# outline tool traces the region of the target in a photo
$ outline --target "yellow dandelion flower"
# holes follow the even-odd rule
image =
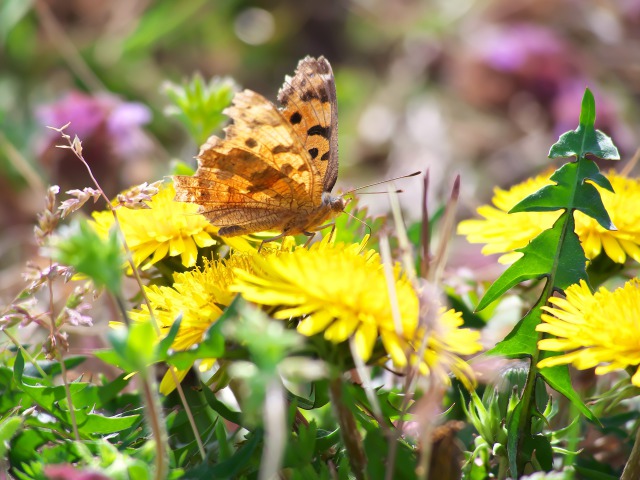
[[[484,219],[473,219],[462,221],[458,227],[458,233],[466,236],[470,243],[485,243],[482,254],[506,253],[498,259],[500,263],[511,263],[521,256],[515,249],[524,247],[539,234],[552,226],[562,212],[521,212],[510,214],[506,212],[526,197],[541,188],[553,183],[549,178],[552,172],[548,172],[514,186],[508,190],[495,189],[495,194],[492,200],[493,206],[487,205],[479,207],[477,211]],[[593,259],[603,251],[613,260],[623,264],[627,255],[640,262],[640,210],[634,207],[640,202],[640,179],[629,179],[611,170],[607,175],[615,190],[615,194],[596,186],[601,195],[604,205],[617,229],[616,231],[609,231],[601,227],[596,221],[580,212],[575,212],[576,230],[588,259]]]
[[[613,261],[619,263],[625,263],[627,255],[640,263],[640,208],[640,179],[627,178],[612,170],[606,175],[614,188],[614,193],[596,186],[600,193],[604,205],[617,229],[613,231],[606,230],[592,218],[580,212],[575,212],[576,230],[588,259],[594,258],[604,250],[605,254]]]
[[[227,260],[216,262],[205,260],[203,267],[182,273],[174,273],[174,282],[171,287],[155,286],[144,287],[156,320],[164,336],[181,313],[182,318],[179,330],[171,348],[177,350],[186,350],[199,343],[210,326],[222,315],[224,307],[229,305],[235,295],[229,289],[234,279],[234,269],[250,268],[249,257],[243,254],[234,254]],[[144,304],[141,309],[129,313],[133,321],[151,321],[148,307]],[[170,372],[161,380],[160,391],[164,394],[168,394],[176,387]],[[199,366],[204,371],[210,367],[215,359],[209,359]],[[175,370],[180,381],[189,369],[181,371]]]
[[[278,319],[286,319],[307,315],[298,325],[297,329],[302,335],[310,336],[323,332],[325,339],[334,343],[341,343],[354,335],[357,353],[366,361],[370,358],[376,341],[379,335],[386,350],[398,364],[406,364],[405,342],[401,334],[412,336],[417,328],[418,308],[417,297],[409,281],[396,268],[394,273],[395,285],[400,312],[401,332],[396,332],[386,279],[378,254],[372,250],[361,253],[362,244],[332,244],[326,239],[310,248],[297,248],[291,252],[267,257],[254,256],[254,272],[236,270],[236,282],[231,290],[239,292],[248,300],[259,304],[282,307],[273,316]]]
[[[546,312],[542,316],[543,323],[537,326],[537,330],[551,334],[558,338],[542,339],[538,344],[539,349],[567,353],[542,360],[537,364],[541,368],[571,363],[578,369],[596,368],[595,373],[601,375],[617,369],[640,365],[640,331],[637,326],[640,315],[640,280],[636,278],[612,292],[603,287],[593,294],[585,282],[570,286],[565,292],[566,298],[554,297],[550,299],[551,307],[543,307]],[[640,368],[632,377],[633,384],[640,387]]]
[[[197,214],[198,210],[197,205],[173,201],[175,191],[172,183],[163,185],[157,194],[147,203],[150,208],[137,210],[121,208],[116,211],[122,231],[133,256],[136,267],[148,260],[144,267],[148,267],[168,256],[180,256],[182,264],[187,267],[195,266],[197,258],[197,247],[207,247],[216,243],[212,236],[216,231],[202,215]],[[99,233],[106,235],[114,221],[111,211],[93,212],[94,226]]]
[[[440,311],[443,327],[425,334],[425,329],[419,327],[419,304],[416,292],[408,279],[402,274],[398,265],[394,269],[394,285],[399,311],[399,325],[395,324],[389,294],[389,287],[379,255],[373,250],[363,251],[363,244],[333,244],[326,239],[308,249],[300,248],[276,256],[254,257],[255,265],[253,271],[236,271],[236,283],[230,289],[240,292],[247,300],[260,304],[280,307],[273,315],[278,319],[305,316],[296,328],[303,335],[310,336],[322,333],[325,339],[337,344],[353,337],[356,353],[365,361],[370,359],[378,338],[396,366],[401,367],[417,362],[415,352],[419,351],[423,340],[428,335],[420,368],[421,372],[426,374],[437,368],[441,369],[450,368],[465,379],[471,378],[470,369],[457,355],[476,352],[481,348],[477,341],[479,334],[466,332],[458,328],[462,322],[460,313]]]
[[[425,352],[419,365],[421,373],[425,375],[433,373],[437,375],[443,383],[450,384],[448,373],[452,372],[468,389],[474,388],[475,380],[473,371],[467,362],[462,359],[460,355],[471,355],[482,350],[479,331],[467,328],[460,328],[463,324],[462,313],[452,309],[448,310],[441,308],[438,314],[434,325],[430,329],[420,328],[411,342],[414,351],[419,351],[421,342],[425,335],[427,336]],[[412,362],[417,361],[413,357]]]

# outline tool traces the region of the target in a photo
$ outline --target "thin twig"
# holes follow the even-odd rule
[[[45,190],[44,183],[36,171],[26,158],[22,155],[18,149],[10,142],[2,131],[0,131],[0,145],[5,152],[8,159],[25,180],[33,192],[39,194]]]
[[[35,3],[35,10],[42,25],[45,31],[53,43],[61,53],[70,68],[80,81],[91,91],[106,91],[105,86],[97,76],[88,66],[67,34],[53,14],[44,0],[37,0]]]

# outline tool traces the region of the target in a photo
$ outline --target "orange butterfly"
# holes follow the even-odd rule
[[[245,90],[235,95],[231,106],[224,111],[234,122],[225,129],[225,139],[211,136],[202,147],[197,158],[199,166],[194,176],[174,176],[175,200],[198,204],[203,215],[215,226],[220,227],[219,236],[243,235],[262,231],[280,231],[279,235],[264,241],[276,240],[288,235],[304,234],[312,238],[316,232],[330,225],[324,224],[343,211],[347,203],[342,196],[331,195],[331,191],[337,179],[338,163],[337,99],[333,73],[329,63],[324,57],[316,58],[307,57],[300,61],[293,77],[287,76],[278,94],[280,109],[256,92]]]

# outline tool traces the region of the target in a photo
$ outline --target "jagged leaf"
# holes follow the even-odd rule
[[[549,154],[549,158],[559,158],[575,156],[577,158],[583,158],[588,154],[592,154],[600,158],[608,160],[620,160],[619,152],[609,137],[599,130],[595,130],[594,126],[596,113],[595,108],[595,101],[593,95],[589,89],[586,89],[583,99],[580,117],[580,124],[576,130],[567,132],[561,135],[558,141],[551,148]]]
[[[525,255],[506,270],[491,286],[486,292],[475,311],[481,311],[511,288],[524,281],[554,275],[553,288],[563,290],[573,283],[578,283],[580,279],[587,280],[586,271],[586,259],[578,238],[575,232],[575,223],[572,215],[565,212],[556,222],[552,228],[544,231],[529,243],[526,247],[515,250]]]
[[[585,159],[580,161],[566,164],[559,169],[550,177],[557,185],[548,185],[527,197],[512,208],[509,213],[551,211],[563,209],[569,210],[576,209],[597,220],[602,227],[611,230],[616,230],[602,202],[599,192],[588,180],[608,190],[614,192],[608,178],[601,174],[597,166],[593,161]]]

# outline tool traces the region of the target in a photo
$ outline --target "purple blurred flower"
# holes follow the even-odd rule
[[[553,57],[565,54],[565,46],[563,41],[551,30],[545,27],[526,23],[516,23],[518,24],[507,25],[490,30],[478,45],[481,57],[491,66],[497,70],[510,72],[518,70],[526,66],[526,62],[533,57]]]
[[[76,134],[82,143],[83,156],[89,164],[94,176],[99,179],[102,187],[109,195],[113,195],[131,182],[126,168],[134,164],[139,165],[151,157],[153,145],[146,133],[141,127],[151,121],[151,112],[149,108],[139,103],[126,102],[114,95],[106,93],[92,95],[75,91],[69,93],[57,101],[39,107],[35,114],[43,126],[60,127],[70,122],[65,132],[73,138]],[[63,190],[69,190],[92,184],[86,171],[82,168],[69,150],[54,147],[64,143],[58,132],[47,129],[42,142],[37,148],[39,159],[48,172],[50,182],[60,185]]]
[[[63,98],[50,104],[39,107],[36,112],[36,116],[43,125],[58,127],[70,122],[66,133],[72,136],[77,135],[83,143],[92,141],[97,137],[106,136],[105,141],[116,153],[126,155],[133,150],[138,150],[143,144],[140,139],[145,137],[140,128],[151,120],[151,110],[141,103],[124,102],[116,96],[108,94],[101,94],[91,95],[80,92],[71,92]],[[50,138],[59,138],[57,132],[51,132]]]

